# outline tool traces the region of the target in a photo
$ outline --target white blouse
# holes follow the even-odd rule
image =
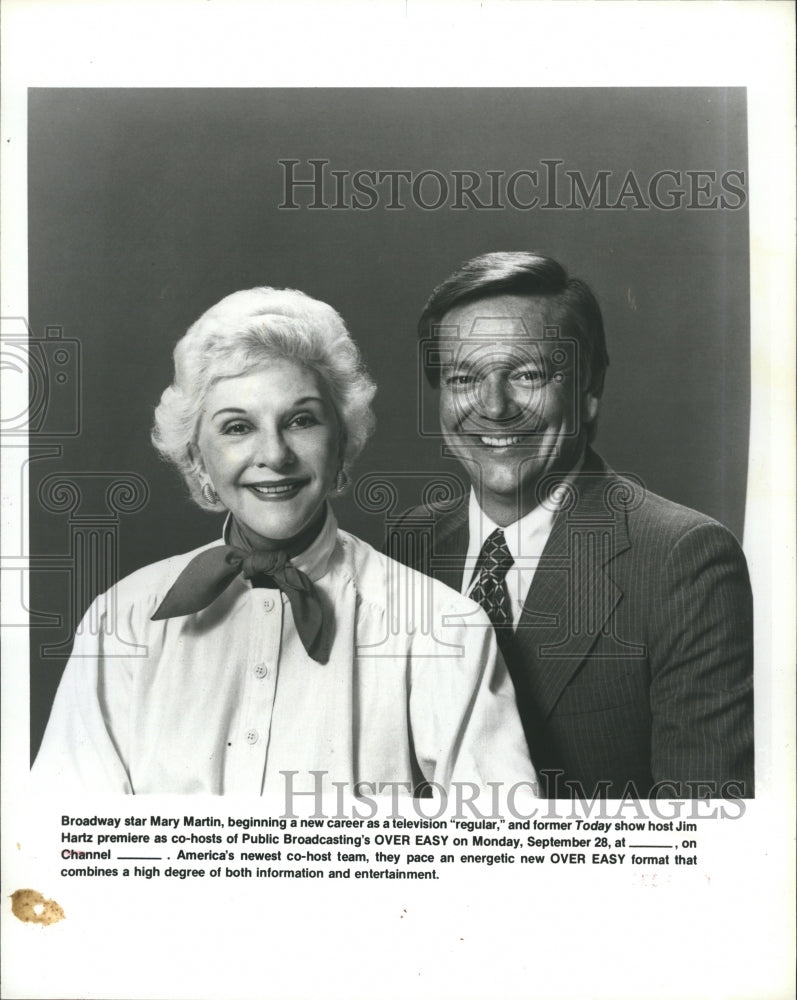
[[[293,792],[344,789],[349,794],[391,794],[390,782],[409,790],[425,779],[449,788],[452,781],[513,784],[536,781],[515,704],[514,691],[485,613],[469,599],[381,554],[362,541],[338,529],[331,509],[321,534],[294,563],[313,580],[334,628],[329,661],[323,665],[308,657],[296,631],[289,602],[279,590],[255,588],[240,576],[206,610],[153,623],[150,619],[178,575],[201,549],[150,565],[130,575],[94,601],[80,625],[33,771],[34,786],[66,792],[266,794],[284,797],[287,779]]]

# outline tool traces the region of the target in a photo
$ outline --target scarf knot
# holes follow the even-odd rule
[[[242,576],[246,579],[251,579],[259,575],[264,575],[270,577],[285,571],[286,566],[290,565],[285,552],[281,550],[272,551],[260,550],[253,550],[248,553],[235,547],[231,557],[231,563],[238,557]]]
[[[313,583],[307,575],[291,563],[285,550],[249,550],[233,545],[221,545],[201,552],[191,560],[179,575],[152,617],[153,621],[192,614],[205,609],[222,594],[239,574],[252,582],[253,587],[277,588],[286,595],[290,604],[297,632],[308,655],[317,662],[327,663],[329,653],[323,606]]]

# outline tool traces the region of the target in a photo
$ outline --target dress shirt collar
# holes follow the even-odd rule
[[[331,556],[335,547],[337,536],[337,521],[330,505],[326,504],[326,519],[320,532],[313,541],[308,548],[290,560],[293,565],[304,573],[314,582],[322,578],[327,572]],[[225,544],[229,544],[229,531],[233,514],[228,514],[224,524],[222,540]],[[251,587],[251,581],[244,581],[247,585]]]
[[[515,522],[502,528],[507,546],[515,564],[520,565],[522,560],[538,556],[550,532],[556,512],[550,505],[539,505]],[[468,555],[476,560],[486,540],[499,526],[493,522],[491,518],[481,510],[473,488],[470,493],[468,514],[469,522],[469,538]]]
[[[566,491],[552,491],[547,501],[534,508],[518,520],[502,528],[507,546],[516,566],[521,566],[524,561],[539,559],[552,529],[553,523]],[[471,488],[468,512],[469,531],[468,562],[476,560],[486,539],[499,527],[479,506],[475,491]],[[584,460],[583,454],[574,467],[563,480],[563,485],[571,483],[580,470]]]

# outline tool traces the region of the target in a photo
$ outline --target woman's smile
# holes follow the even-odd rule
[[[197,448],[204,472],[221,501],[258,544],[265,546],[285,543],[301,533],[315,519],[333,488],[341,459],[341,436],[336,411],[321,380],[311,371],[293,360],[277,359],[243,375],[219,379],[208,392],[197,438]]]
[[[307,479],[299,480],[287,480],[275,483],[244,484],[246,488],[251,490],[259,497],[265,500],[282,500],[291,499],[297,495],[300,489],[308,483]]]

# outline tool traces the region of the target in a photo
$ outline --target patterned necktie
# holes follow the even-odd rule
[[[513,619],[511,605],[506,586],[506,574],[513,564],[513,559],[507,546],[503,531],[499,527],[486,539],[480,553],[476,567],[479,574],[477,581],[470,594],[471,599],[479,603],[486,612],[494,626],[500,628],[512,625]]]

